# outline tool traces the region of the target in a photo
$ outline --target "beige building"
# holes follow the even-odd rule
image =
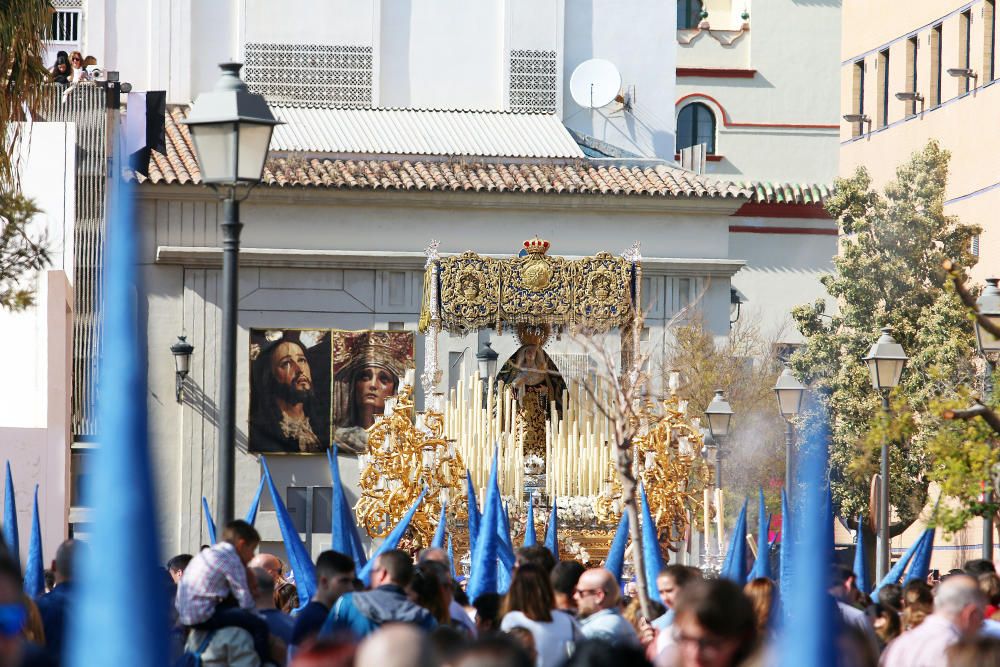
[[[970,272],[976,283],[995,273],[1000,247],[1000,228],[993,222],[1000,203],[1000,185],[994,164],[1000,137],[991,127],[1000,113],[1000,89],[994,87],[997,77],[995,0],[963,2],[956,0],[844,0],[843,7],[841,70],[841,129],[840,174],[846,176],[863,164],[879,187],[894,177],[897,166],[934,137],[952,154],[944,211],[983,228],[982,236],[973,241],[973,252],[980,254],[979,264]],[[980,555],[982,539],[981,524],[977,521],[951,539],[938,532],[932,566],[945,571]],[[892,541],[894,557],[915,540],[924,526],[917,524]]]
[[[995,271],[996,259],[1000,253],[1000,228],[992,223],[1000,203],[1000,184],[993,164],[1000,145],[1000,135],[990,129],[1000,113],[1000,89],[994,88],[997,76],[995,0],[960,1],[956,0],[913,0],[903,3],[886,0],[845,0],[843,10],[841,73],[841,114],[861,114],[866,120],[854,123],[841,120],[840,174],[847,175],[863,164],[878,185],[893,178],[896,167],[933,137],[952,153],[945,205],[947,213],[984,228],[977,245],[982,258],[971,274],[978,283]]]

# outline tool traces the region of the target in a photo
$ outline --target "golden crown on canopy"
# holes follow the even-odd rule
[[[536,236],[534,238],[524,241],[523,245],[525,250],[532,255],[544,255],[550,247],[549,241],[540,239]]]
[[[333,337],[333,362],[338,371],[338,376],[346,375],[363,366],[373,366],[385,368],[395,374],[398,378],[402,378],[406,370],[413,366],[413,336],[411,332],[397,331],[362,331],[358,332],[348,332]]]

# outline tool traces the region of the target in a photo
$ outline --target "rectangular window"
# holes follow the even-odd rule
[[[938,24],[932,28],[929,39],[931,64],[930,96],[931,94],[930,106],[937,106],[941,104],[942,100],[942,24]]]
[[[702,2],[699,0],[677,0],[677,30],[687,30],[697,28],[701,20]]]
[[[995,80],[995,57],[996,35],[995,0],[985,0],[983,8],[983,74],[988,82]]]
[[[48,35],[46,36],[47,40],[55,42],[67,42],[74,43],[79,41],[80,14],[80,10],[57,10],[52,12],[51,22]]]
[[[854,63],[853,69],[851,113],[862,115],[864,114],[864,60],[859,60]],[[863,123],[860,122],[853,124],[852,136],[858,136],[862,133]]]
[[[885,49],[878,54],[877,66],[879,74],[877,86],[877,127],[882,128],[888,124],[889,95],[889,50]]]
[[[980,253],[980,235],[976,234],[971,238],[970,249],[971,254],[976,257],[979,257]]]
[[[918,39],[915,35],[907,40],[906,51],[906,91],[916,93],[918,92],[918,61],[917,57]],[[917,113],[917,101],[914,100],[908,103],[908,115],[913,115]]]
[[[971,38],[971,10],[960,13],[959,30],[959,67],[965,69],[969,69],[971,60],[970,56]],[[959,77],[959,83],[958,94],[963,94],[969,92],[971,83],[971,77]]]

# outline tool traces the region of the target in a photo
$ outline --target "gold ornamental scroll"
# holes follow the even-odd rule
[[[440,259],[440,310],[443,329],[450,331],[467,331],[494,326],[498,321],[498,307],[501,292],[502,260],[480,256],[472,252],[465,252],[458,256]]]
[[[630,262],[605,252],[600,252],[594,256],[577,260],[572,263],[577,279],[574,284],[574,319],[577,324],[586,328],[601,331],[622,326],[631,321],[633,314],[633,304],[631,290],[631,279],[632,267]]]
[[[576,271],[574,265],[562,257],[545,255],[550,243],[537,239],[525,241],[526,256],[504,260],[502,294],[500,309],[503,322],[510,324],[539,324],[568,325],[572,323],[574,293]]]
[[[454,334],[490,327],[500,330],[521,325],[547,326],[556,331],[579,329],[595,333],[626,327],[635,319],[636,309],[633,283],[639,267],[638,261],[601,252],[591,256],[570,260],[563,257],[547,255],[550,242],[536,238],[523,242],[524,252],[521,256],[500,259],[482,256],[470,251],[439,259],[440,298],[438,308],[442,329]],[[421,332],[428,326],[433,305],[427,297],[434,273],[428,269],[421,318]]]

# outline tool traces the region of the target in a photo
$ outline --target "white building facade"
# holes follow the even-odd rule
[[[192,145],[178,122],[190,101],[218,79],[217,63],[234,59],[244,62],[243,76],[286,123],[275,133],[264,181],[244,203],[238,350],[247,350],[250,328],[417,329],[426,244],[436,238],[444,253],[516,254],[523,241],[537,235],[552,242],[551,254],[574,256],[621,252],[635,240],[643,244],[644,345],[656,351],[673,316],[695,303],[716,336],[725,336],[735,316],[759,316],[767,332],[788,332],[783,342],[796,342],[786,314],[792,306],[823,296],[816,276],[829,268],[836,248],[836,227],[821,209],[830,188],[822,175],[835,173],[836,137],[829,167],[824,152],[804,157],[825,135],[822,131],[782,132],[774,161],[796,160],[780,173],[737,158],[722,178],[685,171],[674,162],[678,105],[692,92],[677,83],[685,53],[675,5],[641,0],[393,0],[330,1],[86,0],[56,3],[60,11],[78,14],[78,49],[140,90],[166,90],[169,105],[164,151],[153,151],[148,170],[137,175],[146,297],[141,303],[148,341],[150,418],[166,552],[194,551],[208,539],[201,516],[201,496],[214,500],[220,289],[220,205],[213,192],[200,185]],[[569,92],[569,79],[579,64],[594,57],[610,61],[621,75],[620,99],[599,109],[579,105]],[[260,478],[260,463],[246,448],[249,383],[248,358],[238,357],[237,514],[248,504]],[[313,456],[270,457],[279,489],[330,486],[325,464]],[[475,365],[475,354],[486,334],[442,338],[439,361],[447,386]],[[181,402],[175,401],[171,344],[182,334],[196,347]],[[731,140],[747,154],[765,154],[775,133],[734,131]],[[725,103],[744,118],[791,118],[751,99]],[[266,500],[257,525],[276,551],[281,540]],[[81,471],[96,433],[73,429]],[[510,335],[491,338],[502,362],[517,348]],[[564,341],[549,349],[557,362],[577,353]],[[86,507],[72,507],[69,520],[85,532]],[[319,525],[310,547],[318,553],[330,540]],[[349,482],[358,472],[350,459],[340,466]],[[416,364],[423,365],[423,342],[417,337]],[[731,141],[719,127],[720,146]]]

